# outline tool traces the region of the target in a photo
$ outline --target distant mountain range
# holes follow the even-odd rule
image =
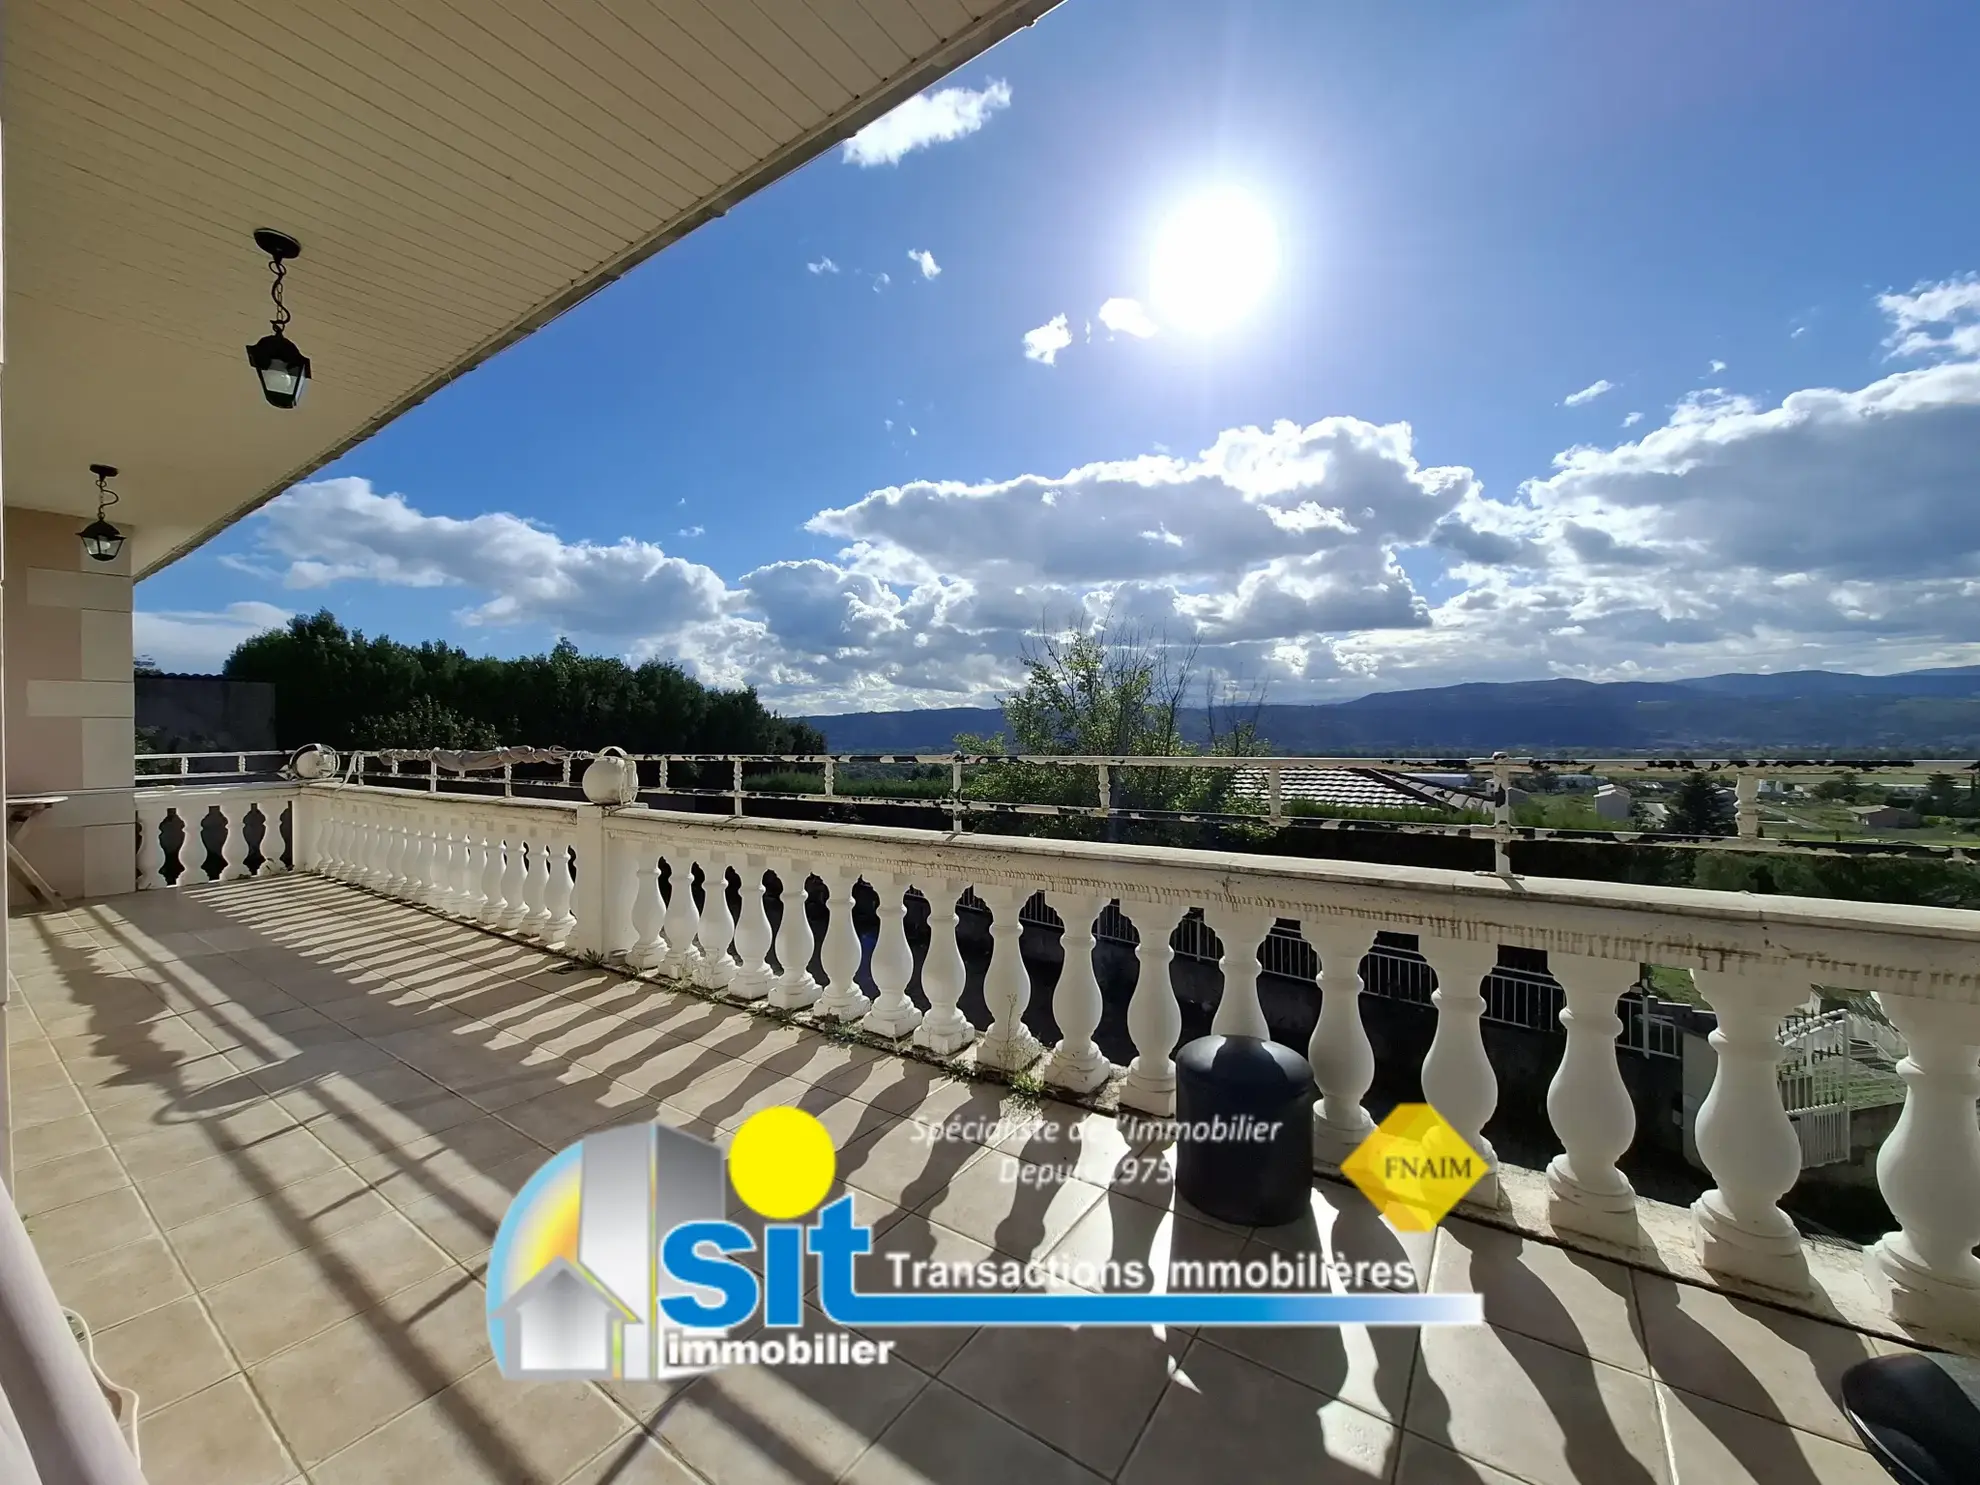
[[[1851,751],[1980,756],[1980,665],[1871,676],[1825,671],[1721,675],[1671,682],[1593,682],[1566,680],[1472,684],[1375,694],[1341,703],[1263,706],[1260,732],[1276,753],[1471,757],[1499,750],[1525,754],[1694,753],[1842,754]],[[1004,720],[996,707],[808,716],[836,753],[949,752],[956,734],[1001,735]],[[1184,724],[1199,741],[1206,731],[1200,712]]]

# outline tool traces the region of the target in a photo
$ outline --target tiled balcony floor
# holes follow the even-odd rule
[[[1342,1258],[1397,1258],[1403,1247],[1354,1192],[1318,1182],[1312,1221],[1284,1230],[1238,1231],[1179,1213],[1160,1181],[1115,1185],[1112,1122],[1047,1103],[1046,1116],[1098,1126],[1076,1179],[1046,1186],[1009,1179],[1017,1161],[1061,1163],[1070,1142],[1021,1137],[1006,1149],[916,1140],[916,1124],[1024,1111],[1013,1095],[786,1024],[604,973],[323,880],[297,877],[128,897],[12,922],[17,1197],[59,1294],[91,1322],[104,1371],[140,1393],[143,1463],[152,1485],[447,1485],[454,1481],[938,1485],[1264,1481],[1785,1482],[1883,1482],[1836,1409],[1835,1377],[1887,1342],[1459,1220],[1409,1246],[1437,1287],[1479,1287],[1491,1325],[1474,1331],[1235,1333],[1011,1331],[914,1335],[887,1368],[728,1371],[681,1386],[503,1383],[487,1354],[481,1270],[507,1198],[549,1153],[592,1128],[646,1116],[723,1133],[761,1106],[800,1102],[827,1122],[881,1247],[923,1256],[1246,1256],[1331,1243]]]

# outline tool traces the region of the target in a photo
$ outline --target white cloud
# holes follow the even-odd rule
[[[806,265],[808,272],[814,275],[825,274],[836,274],[840,273],[840,268],[832,258],[826,256],[814,261],[809,261]]]
[[[915,150],[965,137],[981,129],[995,113],[1008,107],[1012,96],[1007,82],[994,80],[978,91],[962,86],[948,86],[912,98],[859,131],[844,144],[844,159],[861,168],[895,164]]]
[[[907,255],[908,259],[916,265],[924,279],[932,279],[939,275],[942,271],[931,251],[910,249]]]
[[[165,672],[216,673],[237,645],[260,633],[287,624],[291,611],[260,601],[233,602],[220,612],[137,610],[132,616],[133,652],[150,658]]]
[[[1643,413],[1639,411],[1632,411],[1623,420],[1622,427],[1627,428],[1632,427],[1643,419]]]
[[[1150,337],[1158,333],[1158,327],[1144,306],[1133,298],[1115,297],[1105,301],[1098,311],[1097,317],[1101,324],[1110,331],[1142,338]]]
[[[677,531],[677,536],[683,538],[697,538],[705,534],[705,528],[699,525],[694,525]]]
[[[889,274],[883,272],[873,275],[872,286],[874,292],[879,293],[892,282]]]
[[[1708,374],[1716,375],[1727,369],[1727,362],[1714,358],[1709,363]]]
[[[1592,401],[1615,389],[1616,384],[1606,379],[1599,379],[1593,383],[1563,398],[1562,406],[1577,407]]]
[[[1072,339],[1066,315],[1062,313],[1045,323],[1026,332],[1023,337],[1024,354],[1028,358],[1049,365],[1054,364],[1059,353],[1070,345]]]
[[[291,589],[320,589],[355,580],[405,587],[461,587],[494,595],[457,615],[467,625],[541,624],[575,633],[604,636],[668,633],[721,613],[726,589],[712,569],[665,554],[656,544],[625,537],[613,545],[565,542],[541,524],[501,512],[464,519],[423,514],[398,494],[377,494],[366,479],[349,477],[309,482],[295,487],[258,513],[256,527],[261,558],[287,560],[282,580]]]
[[[1908,294],[1888,293],[1879,296],[1878,306],[1892,321],[1892,332],[1886,343],[1893,357],[1923,356],[1942,351],[1965,357],[1980,357],[1980,275],[1970,274],[1936,283],[1919,283]]]

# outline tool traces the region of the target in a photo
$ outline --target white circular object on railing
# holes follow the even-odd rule
[[[581,783],[585,798],[592,803],[607,806],[624,806],[635,802],[638,792],[637,765],[618,747],[609,747],[602,750],[584,772]]]
[[[297,751],[292,757],[290,764],[292,772],[300,779],[311,781],[335,776],[340,761],[335,751],[322,745],[311,744]]]

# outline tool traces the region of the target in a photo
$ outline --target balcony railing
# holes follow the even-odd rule
[[[1878,1186],[1899,1228],[1865,1251],[1864,1273],[1896,1323],[1980,1338],[1980,922],[1970,912],[1093,843],[752,819],[340,783],[140,791],[140,860],[146,885],[304,870],[739,1001],[855,1024],[911,1053],[1033,1076],[1065,1094],[1165,1116],[1175,1108],[1175,1050],[1183,1023],[1177,944],[1213,934],[1223,975],[1211,1030],[1264,1037],[1261,948],[1312,986],[1320,1005],[1308,1051],[1319,1093],[1313,1133],[1316,1169],[1331,1173],[1372,1127],[1365,1102],[1377,1071],[1362,1001],[1381,992],[1381,934],[1413,939],[1436,1025],[1419,1073],[1422,1092],[1494,1166],[1471,1200],[1486,1209],[1504,1204],[1501,1170],[1482,1130],[1498,1108],[1499,1082],[1483,1036],[1505,950],[1539,951],[1565,1038],[1544,1108],[1562,1151],[1544,1170],[1544,1219],[1557,1237],[1625,1251],[1648,1242],[1622,1161],[1639,1132],[1621,1065],[1650,1010],[1636,989],[1643,963],[1687,968],[1715,1017],[1716,1070],[1695,1122],[1696,1151],[1713,1184],[1691,1207],[1696,1261],[1707,1274],[1793,1296],[1811,1290],[1807,1250],[1781,1202],[1804,1168],[1802,1142],[1782,1100],[1783,1025],[1820,985],[1867,991],[1907,1043],[1904,1108],[1877,1161]],[[1132,1054],[1113,1064],[1094,1038],[1105,1010],[1093,953],[1101,934],[1126,939],[1138,970],[1124,1016]],[[1049,995],[1050,1046],[1026,1025],[1033,987],[1018,941],[1043,909],[1063,925],[1064,966]],[[962,921],[987,911],[989,947],[978,1014],[965,1013]],[[783,901],[803,883],[811,911],[783,911]],[[918,956],[908,931],[911,904],[927,945]],[[855,912],[878,924],[862,944]],[[855,906],[862,881],[875,906]]]

